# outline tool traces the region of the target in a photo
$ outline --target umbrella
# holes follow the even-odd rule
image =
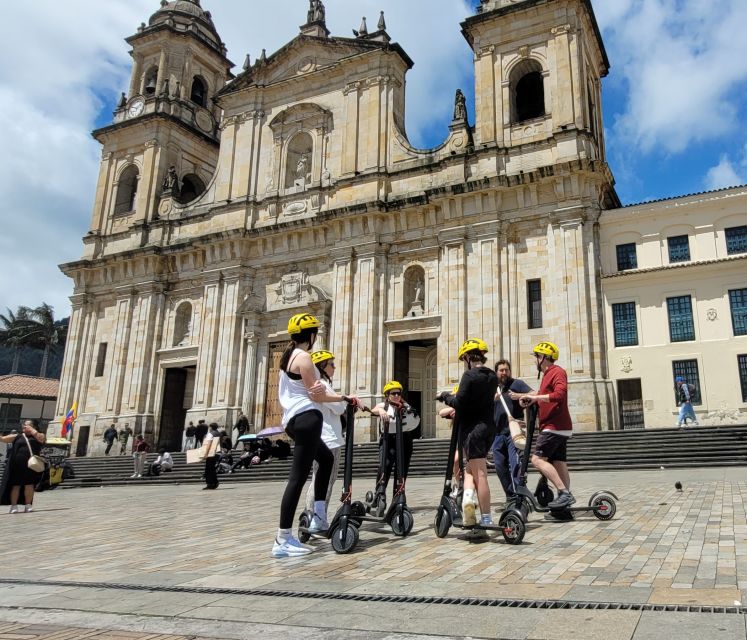
[[[272,427],[269,427],[262,430],[255,435],[258,437],[269,437],[281,435],[285,434],[285,430],[283,426],[276,426]]]
[[[237,441],[238,442],[244,442],[253,440],[257,439],[257,434],[247,434],[240,436]]]

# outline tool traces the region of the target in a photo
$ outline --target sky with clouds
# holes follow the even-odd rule
[[[57,264],[78,259],[82,251],[81,237],[88,231],[100,155],[99,145],[89,136],[92,128],[109,123],[116,98],[128,87],[130,60],[125,39],[158,8],[159,0],[37,0],[4,5],[6,34],[0,41],[0,146],[4,152],[0,158],[1,222],[0,249],[6,257],[0,276],[0,310],[49,302],[59,318],[68,314],[72,283],[58,271]],[[747,2],[739,0],[592,0],[611,62],[611,72],[603,84],[608,155],[622,202],[630,203],[747,183],[747,42],[741,30],[747,22]],[[416,64],[408,76],[407,133],[415,145],[433,146],[445,138],[456,87],[463,87],[472,107],[472,57],[458,24],[473,11],[474,0],[326,0],[328,26],[334,35],[348,36],[365,15],[373,28],[381,9],[385,10],[389,34],[404,47]],[[270,54],[294,37],[306,15],[306,0],[204,0],[235,64],[241,65],[247,52],[255,59],[264,47]]]

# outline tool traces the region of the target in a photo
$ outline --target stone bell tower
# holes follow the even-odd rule
[[[476,83],[476,146],[509,148],[508,173],[530,170],[556,162],[576,159],[605,160],[605,152],[601,112],[601,79],[608,74],[609,63],[590,0],[482,0],[476,15],[463,22],[463,32],[474,52]],[[538,145],[536,153],[527,153],[526,145]],[[539,149],[552,147],[552,158]]]
[[[232,63],[226,58],[226,49],[218,34],[209,12],[202,8],[199,0],[162,0],[160,8],[127,41],[132,47],[133,68],[128,95],[123,94],[114,113],[113,123],[94,132],[94,137],[103,144],[102,161],[91,231],[86,241],[92,258],[102,252],[102,239],[113,234],[133,233],[159,216],[159,204],[163,195],[182,203],[193,201],[203,192],[214,171],[218,156],[220,110],[212,99],[231,77]]]

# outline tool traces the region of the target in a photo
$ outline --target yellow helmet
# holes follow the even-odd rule
[[[488,348],[486,343],[480,339],[469,339],[464,342],[459,350],[458,355],[458,359],[461,360],[464,355],[472,351],[480,351],[483,355],[488,352]]]
[[[384,385],[383,392],[384,395],[388,394],[391,391],[396,390],[403,391],[403,387],[402,384],[395,380],[392,380]]]
[[[328,351],[323,350],[319,350],[311,353],[312,362],[316,365],[335,358],[334,354]]]
[[[533,353],[542,355],[546,356],[550,358],[554,361],[558,360],[560,354],[559,349],[554,343],[544,341],[537,344],[533,349]]]
[[[288,332],[291,336],[296,335],[307,329],[319,329],[320,324],[317,318],[310,314],[307,313],[303,314],[298,314],[293,316],[288,323]]]

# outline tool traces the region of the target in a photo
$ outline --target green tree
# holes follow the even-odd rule
[[[13,360],[11,368],[11,374],[18,373],[21,352],[22,348],[30,345],[29,330],[30,332],[30,309],[24,306],[20,306],[15,313],[8,308],[6,314],[0,314],[0,344],[1,344],[11,349],[13,353]]]
[[[67,333],[67,325],[55,321],[53,307],[43,302],[39,307],[27,310],[27,319],[24,323],[24,337],[28,346],[43,350],[43,356],[39,376],[46,377],[50,353],[64,347]]]

